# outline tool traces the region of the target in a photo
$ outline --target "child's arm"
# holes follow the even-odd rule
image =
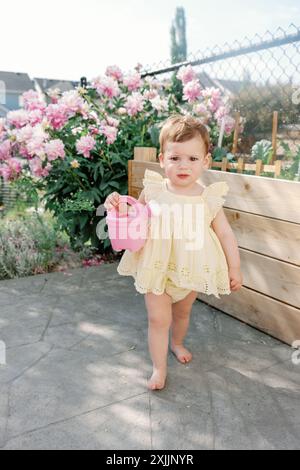
[[[242,274],[240,268],[240,258],[238,246],[236,238],[228,221],[225,214],[223,209],[221,208],[212,222],[212,227],[219,239],[226,257],[227,262],[229,270],[230,284],[231,290],[238,290],[242,285]]]

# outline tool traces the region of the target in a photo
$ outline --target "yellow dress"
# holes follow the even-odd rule
[[[183,204],[195,207],[195,203],[199,203],[202,211],[202,239],[203,243],[200,249],[186,249],[187,238],[174,236],[178,217],[172,216],[168,219],[170,236],[166,237],[148,236],[145,244],[138,252],[125,251],[117,268],[118,274],[133,276],[135,280],[134,285],[137,291],[142,294],[149,292],[160,295],[166,292],[172,297],[172,303],[181,300],[192,290],[221,298],[219,294],[231,294],[226,258],[219,240],[210,224],[225,201],[223,197],[227,194],[229,188],[226,182],[217,182],[205,187],[201,195],[188,196],[175,194],[167,189],[167,179],[162,177],[159,173],[146,168],[143,181],[145,200],[153,210],[163,204],[180,206]],[[163,223],[163,211],[156,211],[156,217],[150,217],[149,234],[152,224],[156,224],[155,228],[161,231],[156,233],[166,233],[161,230]],[[195,217],[193,211],[191,218]],[[189,221],[193,224],[193,220]]]

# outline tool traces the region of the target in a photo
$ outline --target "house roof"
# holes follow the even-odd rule
[[[232,93],[234,94],[238,94],[245,85],[246,82],[244,81],[232,80],[225,80],[219,79],[218,81],[221,85]]]
[[[235,95],[238,94],[245,85],[246,81],[231,80],[227,80],[215,78],[210,77],[206,72],[202,72],[198,74],[197,74],[199,81],[203,88],[209,87],[213,87],[220,88]]]
[[[5,106],[2,104],[0,104],[0,118],[5,117],[6,117],[7,113],[11,110],[9,109]]]
[[[74,89],[75,87],[79,85],[79,81],[60,80],[56,79],[40,78],[35,78],[36,81],[40,87],[43,92],[44,92],[49,89],[52,89],[59,88],[62,92]]]
[[[34,82],[30,79],[28,74],[26,73],[0,71],[0,81],[3,81],[5,84],[6,92],[15,91],[22,92],[20,93],[27,91],[31,89],[34,89]]]

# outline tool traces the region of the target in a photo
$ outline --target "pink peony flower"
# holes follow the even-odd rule
[[[52,167],[53,166],[49,163],[44,167],[42,166],[42,162],[39,158],[35,157],[37,158],[32,159],[29,163],[30,168],[33,175],[37,177],[44,177],[48,176],[50,171]]]
[[[43,156],[44,154],[44,141],[36,138],[34,138],[27,142],[26,147],[29,155],[33,157],[34,156]]]
[[[61,92],[59,88],[55,88],[53,89],[47,89],[47,95],[50,97],[51,101],[52,104],[56,104],[60,98],[61,96]]]
[[[221,106],[222,102],[221,90],[217,88],[211,87],[212,88],[207,88],[203,90],[202,89],[201,95],[204,97],[208,107],[213,113],[217,111],[220,106]]]
[[[0,174],[4,179],[6,181],[12,181],[18,178],[18,177],[22,171],[22,166],[19,160],[15,158],[10,158],[10,159],[6,161],[6,165],[3,165],[0,169]]]
[[[20,145],[19,148],[19,154],[23,157],[29,160],[31,160],[33,158],[30,154],[26,146],[24,145]]]
[[[99,128],[95,127],[97,126],[90,125],[88,128],[89,131],[91,135],[98,135],[100,133]]]
[[[121,70],[118,66],[114,65],[112,66],[108,66],[106,70],[105,75],[112,77],[117,80],[120,81],[123,79],[123,74]]]
[[[0,143],[0,161],[4,161],[10,159],[11,155],[11,141],[9,140],[5,140],[4,142]]]
[[[212,115],[208,108],[207,107],[204,103],[198,103],[193,106],[193,113],[197,115],[201,121],[205,123],[209,121],[210,118],[211,120]]]
[[[33,126],[42,122],[43,120],[44,115],[42,111],[38,109],[36,109],[29,112],[29,123]]]
[[[90,158],[90,153],[94,148],[96,144],[96,142],[94,138],[90,136],[82,136],[76,143],[76,148],[79,154],[84,154],[82,155],[86,158]]]
[[[3,136],[6,131],[5,122],[6,122],[5,118],[0,118],[0,139],[1,141],[1,136]]]
[[[20,110],[11,111],[7,113],[7,120],[8,124],[17,127],[15,128],[20,128],[28,124],[29,118],[29,114],[26,110],[22,109],[18,109]]]
[[[142,86],[142,82],[141,77],[139,73],[134,73],[124,77],[123,81],[124,85],[128,88],[129,91],[134,91],[138,89]]]
[[[229,113],[229,109],[228,107],[223,105],[224,106],[220,106],[217,111],[216,111],[214,115],[216,120],[219,122],[221,122],[223,117],[227,116]]]
[[[65,153],[64,146],[63,142],[59,139],[54,139],[45,144],[45,152],[47,156],[49,161],[52,161],[57,159],[58,158],[64,159],[65,157]]]
[[[183,90],[184,96],[183,94],[183,99],[188,101],[190,103],[196,101],[201,95],[201,88],[198,80],[192,80],[194,81],[190,81],[184,86]]]
[[[225,133],[228,135],[230,135],[233,131],[235,127],[235,119],[228,115],[224,118],[225,120]]]
[[[143,110],[144,102],[144,98],[142,94],[138,92],[134,92],[133,94],[128,97],[126,102],[125,105],[128,115],[133,116],[137,114],[139,112]]]
[[[158,95],[158,91],[154,89],[149,89],[151,90],[145,90],[143,93],[144,98],[148,100],[151,100],[157,97]]]
[[[44,112],[46,108],[46,104],[41,98],[38,92],[37,92],[33,90],[28,90],[30,91],[25,92],[22,94],[23,102],[25,110],[29,111],[33,111],[38,110],[42,113]]]
[[[27,140],[26,147],[29,155],[33,157],[36,156],[43,157],[45,153],[44,151],[44,147],[47,140],[48,140],[49,136],[44,130],[41,125],[36,125],[38,126],[33,127],[33,131],[32,136],[28,142]]]
[[[82,109],[84,109],[85,105],[85,101],[84,100],[80,95],[77,90],[72,90],[64,92],[58,103],[59,104],[66,106],[68,117],[74,116],[77,113],[81,113]]]
[[[63,104],[51,104],[47,107],[46,112],[46,116],[48,121],[50,125],[53,129],[58,130],[62,129],[68,120],[68,111],[67,107]]]
[[[21,143],[25,143],[30,140],[33,136],[33,128],[32,126],[28,124],[20,129],[14,129],[12,132],[12,134],[15,138],[17,142],[18,143],[23,144]]]
[[[143,79],[145,84],[149,85],[150,89],[150,90],[159,89],[163,89],[163,88],[165,85],[163,81],[161,81],[154,77],[148,76],[147,76]]]
[[[160,112],[167,111],[168,111],[169,108],[167,99],[163,99],[159,96],[154,97],[156,98],[150,100],[151,103],[153,108]]]
[[[112,98],[120,95],[120,89],[118,83],[113,77],[109,76],[105,76],[103,77],[98,77],[92,81],[92,86],[96,89],[99,94],[99,95],[103,95],[109,98]]]
[[[114,143],[117,137],[118,132],[117,127],[104,125],[100,127],[100,134],[101,132],[105,136],[107,140],[107,144],[111,144]]]
[[[117,127],[119,126],[120,120],[116,119],[112,117],[109,116],[106,118],[107,122],[110,126]]]
[[[180,68],[176,76],[179,80],[181,80],[184,85],[185,85],[190,82],[193,81],[197,80],[197,75],[192,66],[190,65],[186,66],[184,66]]]

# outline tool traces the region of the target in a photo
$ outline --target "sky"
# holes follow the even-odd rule
[[[170,54],[170,29],[177,6],[185,9],[186,20],[188,53],[194,53],[205,48],[241,40],[247,35],[251,39],[256,33],[263,34],[268,30],[273,32],[279,27],[286,29],[292,22],[300,28],[300,0],[222,0],[145,0],[0,0],[0,71],[26,72],[31,77],[44,77],[58,79],[78,80],[85,75],[89,80],[104,73],[107,65],[117,65],[126,73],[132,71],[137,64],[148,65],[155,65],[162,61],[168,61]]]

